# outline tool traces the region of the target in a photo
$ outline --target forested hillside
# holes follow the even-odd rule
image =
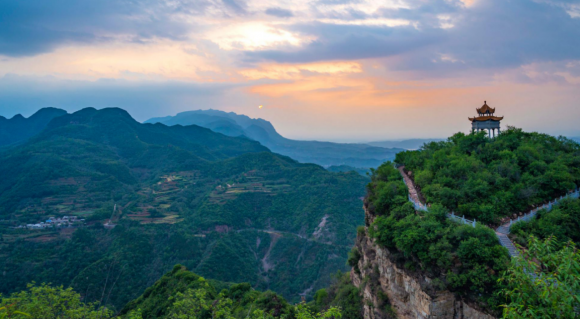
[[[255,141],[227,136],[196,126],[167,126],[160,124],[139,124],[121,109],[85,109],[53,119],[42,132],[20,145],[6,149],[0,153],[0,207],[1,224],[0,267],[5,275],[0,277],[0,292],[7,293],[23,289],[31,281],[70,285],[90,300],[100,300],[104,290],[108,306],[121,307],[151,285],[177,262],[208,278],[234,282],[245,281],[260,289],[271,289],[296,302],[301,292],[311,297],[316,290],[330,284],[330,274],[346,268],[346,255],[355,236],[356,226],[364,222],[361,207],[365,178],[355,173],[331,173],[314,164],[301,164],[289,158],[272,153]],[[85,220],[85,227],[35,230],[10,228],[27,223],[35,223],[59,216],[76,216]],[[116,227],[107,230],[101,226],[111,218]]]
[[[524,132],[520,129],[508,129],[494,139],[488,139],[484,133],[467,135],[459,133],[451,137],[448,141],[425,144],[421,150],[402,152],[397,155],[396,162],[405,166],[407,171],[411,171],[416,183],[429,203],[439,203],[458,214],[487,223],[498,224],[500,219],[510,214],[527,211],[564,194],[580,185],[580,145],[565,138],[557,138],[544,134]]]
[[[504,309],[505,318],[516,318],[523,313],[554,314],[561,310],[568,314],[577,313],[580,300],[573,297],[579,290],[580,266],[575,246],[579,241],[580,225],[577,221],[580,213],[579,199],[566,199],[554,206],[552,210],[542,210],[528,223],[520,222],[511,227],[511,238],[527,249],[518,256],[510,257],[507,250],[501,246],[494,229],[504,217],[517,215],[561,196],[580,185],[580,145],[570,140],[537,133],[527,133],[511,127],[493,140],[481,133],[468,135],[458,133],[446,141],[426,144],[420,151],[408,151],[397,154],[397,164],[404,165],[403,171],[414,180],[427,205],[428,210],[417,210],[409,199],[409,191],[399,171],[389,162],[374,170],[366,199],[368,235],[380,247],[389,251],[389,261],[417,278],[430,278],[422,289],[434,297],[439,292],[449,291],[478,308],[495,315],[501,315],[504,303],[510,305]],[[478,221],[478,223],[461,224],[447,217],[451,211]],[[361,256],[367,252],[354,249],[349,260],[359,274]]]
[[[125,305],[121,311],[115,311],[109,307],[103,305],[103,299],[90,303],[78,292],[71,288],[56,287],[46,284],[37,285],[32,283],[25,290],[0,298],[0,317],[5,318],[25,318],[42,319],[49,318],[118,319],[190,318],[208,319],[212,318],[231,319],[287,319],[360,318],[362,306],[357,290],[346,281],[347,277],[338,274],[328,293],[324,290],[319,291],[316,302],[292,304],[279,295],[271,291],[262,292],[254,289],[247,283],[229,283],[207,279],[187,270],[183,265],[175,265],[172,269],[144,291],[142,295]]]

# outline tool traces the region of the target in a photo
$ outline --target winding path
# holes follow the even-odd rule
[[[405,183],[409,190],[409,199],[414,205],[417,210],[427,211],[428,209],[427,205],[420,200],[419,192],[417,190],[414,183],[408,175],[404,171],[404,166],[397,167],[403,178]],[[515,257],[519,255],[519,252],[508,236],[512,224],[512,220],[509,222],[502,225],[495,230],[495,233],[501,245],[507,249],[511,257]],[[580,192],[578,189],[573,192],[559,198],[531,211],[527,214],[518,218],[516,221],[529,221],[533,219],[539,210],[544,209],[551,210],[553,206],[563,199],[566,198],[580,198]],[[451,214],[447,214],[448,218],[452,219],[452,220],[466,224],[472,224],[475,228],[476,221],[469,220],[456,215],[452,212]]]

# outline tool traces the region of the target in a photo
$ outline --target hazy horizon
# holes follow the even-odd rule
[[[430,136],[445,137],[457,132],[469,132],[470,124],[467,119],[485,100],[505,118],[502,124],[557,135],[580,136],[576,121],[580,114],[580,4],[562,0],[458,0],[434,1],[398,0],[377,2],[369,0],[278,0],[258,1],[252,0],[104,1],[8,1],[0,3],[0,11],[5,13],[0,20],[0,115],[8,117],[18,113],[29,115],[41,107],[56,107],[71,111],[86,107],[120,107],[126,109],[139,121],[189,110],[213,108],[263,118],[274,123],[281,134],[290,138],[351,141],[415,138]]]
[[[277,131],[283,136],[287,138],[303,141],[319,141],[339,143],[365,143],[388,142],[399,142],[409,140],[429,140],[446,139],[457,132],[452,133],[447,136],[428,136],[410,137],[388,138],[381,139],[375,136],[374,139],[361,139],[335,138],[299,137],[287,136],[279,131],[276,123],[270,121]],[[29,114],[24,113],[19,113],[8,116],[0,115],[8,119],[10,119],[19,114],[27,118],[29,117],[42,108],[29,112]],[[142,120],[135,119],[142,123],[153,118],[162,118],[168,116],[174,116],[179,113],[156,116]],[[580,138],[580,132],[577,135],[571,134],[572,135],[550,134],[556,136],[565,136],[569,138]],[[206,109],[195,109],[180,112],[206,110],[218,110],[211,108]],[[461,132],[468,133],[469,129]],[[131,112],[128,113],[134,118],[135,118]],[[256,119],[262,117],[249,117]],[[70,113],[78,110],[70,111],[66,110]],[[226,111],[230,113],[234,111]],[[236,113],[241,115],[243,113]]]

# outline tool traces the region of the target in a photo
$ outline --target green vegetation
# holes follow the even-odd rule
[[[577,318],[580,310],[580,255],[574,242],[560,243],[553,237],[549,237],[543,240],[530,236],[527,250],[521,251],[522,255],[512,259],[510,266],[501,279],[507,285],[501,292],[507,302],[504,306],[503,318],[509,319],[522,318]]]
[[[85,110],[55,118],[42,132],[25,143],[0,152],[0,242],[0,271],[6,275],[0,277],[0,292],[6,294],[25,289],[30,280],[71,287],[82,293],[87,302],[97,301],[112,309],[119,309],[140,294],[174,265],[179,263],[205,277],[226,282],[248,281],[255,289],[275,291],[293,302],[300,300],[299,293],[317,290],[330,284],[330,275],[338,270],[347,270],[346,258],[356,234],[355,228],[364,221],[360,205],[366,179],[354,172],[331,173],[316,165],[299,163],[289,158],[268,152],[266,148],[251,140],[225,136],[197,126],[169,127],[159,124],[140,124],[120,109]],[[57,216],[76,215],[86,220],[86,227],[79,229],[21,230],[8,227],[45,220],[50,216]],[[116,227],[109,230],[100,226],[110,219],[115,203],[118,208],[112,219]]]
[[[475,227],[457,224],[445,218],[446,209],[438,204],[433,205],[428,213],[416,212],[411,203],[407,201],[408,191],[399,172],[394,168],[392,163],[388,162],[373,171],[372,180],[368,187],[369,194],[367,199],[369,210],[378,216],[369,228],[369,235],[381,245],[389,249],[393,255],[395,260],[411,271],[423,271],[438,284],[432,286],[436,289],[448,289],[492,308],[499,306],[495,293],[499,289],[497,282],[500,271],[505,270],[510,258],[506,250],[500,245],[496,236],[492,230],[479,224]]]
[[[341,308],[331,307],[315,314],[303,304],[292,306],[284,298],[270,291],[262,292],[253,290],[248,283],[234,284],[218,293],[213,283],[189,271],[181,265],[176,265],[171,272],[166,274],[145,291],[143,295],[128,304],[117,316],[110,309],[100,306],[100,302],[84,303],[80,294],[70,288],[54,287],[44,284],[40,286],[28,285],[27,290],[13,294],[5,299],[0,294],[0,318],[23,318],[44,319],[48,318],[85,319],[97,318],[112,319],[138,319],[163,318],[188,319],[192,318],[205,319],[240,319],[244,318],[255,319],[303,319],[342,318]]]
[[[327,168],[328,171],[335,172],[347,172],[354,171],[358,173],[363,176],[367,176],[370,172],[370,170],[366,168],[359,168],[346,165],[332,165]]]
[[[362,319],[363,310],[362,309],[362,299],[361,292],[351,283],[350,276],[348,273],[337,272],[333,277],[331,285],[327,288],[321,289],[316,292],[314,296],[314,300],[307,305],[315,312],[323,312],[334,307],[340,308],[343,316],[349,319]]]
[[[9,297],[4,298],[0,294],[0,318],[32,318],[36,319],[45,318],[89,319],[106,318],[112,318],[113,314],[110,310],[103,307],[98,307],[98,304],[86,304],[82,302],[81,296],[70,288],[65,289],[62,287],[52,287],[45,284],[38,286],[30,284],[25,291],[14,293]]]
[[[526,211],[564,194],[580,185],[580,145],[563,137],[557,138],[544,134],[524,132],[520,129],[510,128],[494,139],[487,138],[484,133],[466,135],[459,133],[451,137],[446,142],[434,142],[424,145],[420,151],[408,151],[397,154],[396,162],[405,166],[406,170],[411,171],[416,183],[420,188],[428,203],[442,205],[458,214],[490,224],[499,224],[500,217]]]
[[[577,311],[578,275],[578,261],[573,242],[580,240],[580,200],[566,200],[549,212],[541,210],[535,219],[528,223],[518,223],[511,228],[511,237],[518,243],[529,246],[529,252],[524,258],[510,259],[505,248],[501,247],[492,229],[479,224],[475,227],[451,222],[445,215],[450,211],[490,225],[498,225],[502,218],[539,206],[576,188],[580,181],[580,146],[571,140],[535,133],[526,133],[514,128],[510,128],[497,138],[489,139],[483,134],[466,135],[459,133],[445,141],[426,144],[421,150],[398,153],[396,160],[414,180],[430,207],[428,212],[416,211],[408,199],[408,191],[399,173],[389,161],[373,172],[366,203],[370,213],[377,216],[369,227],[369,235],[393,253],[393,260],[410,271],[422,271],[433,280],[430,289],[447,289],[477,303],[493,313],[499,314],[501,304],[506,302],[504,315],[508,318],[570,318],[573,311]],[[557,304],[567,307],[561,315],[555,316]],[[539,274],[543,272],[546,276],[535,282],[532,273]],[[549,242],[541,244],[533,237],[548,238]],[[349,260],[356,261],[356,255],[353,251]],[[556,264],[558,258],[565,259],[560,265]],[[552,295],[541,300],[547,294]]]
[[[534,219],[528,222],[519,222],[511,226],[510,235],[516,243],[526,246],[531,236],[543,239],[554,236],[560,243],[565,243],[572,241],[576,243],[580,243],[580,199],[568,199],[555,206],[550,211],[544,210],[539,211]]]

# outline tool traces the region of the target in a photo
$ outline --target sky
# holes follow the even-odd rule
[[[0,4],[0,115],[9,118],[17,114],[28,116],[43,107],[56,107],[74,111],[87,107],[122,107],[139,121],[189,110],[213,108],[263,118],[272,122],[281,134],[290,138],[352,142],[409,138],[438,138],[470,130],[469,118],[485,101],[505,118],[501,124],[557,135],[580,136],[580,0],[207,0],[2,0]]]

